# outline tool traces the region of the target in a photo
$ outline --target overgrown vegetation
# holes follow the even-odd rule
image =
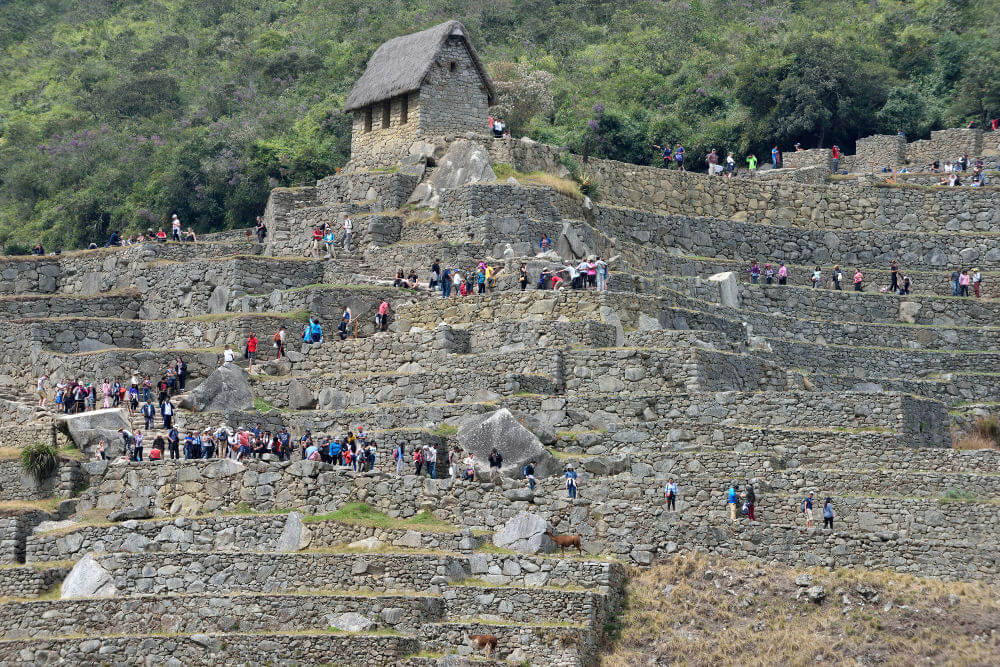
[[[694,553],[672,558],[668,563],[634,571],[629,581],[620,637],[610,646],[600,664],[609,666],[683,663],[693,665],[749,664],[753,665],[960,664],[993,664],[1000,650],[1000,637],[993,631],[1000,608],[996,587],[970,583],[951,583],[880,571],[795,569],[779,565],[716,558]],[[810,574],[812,585],[823,586],[827,597],[819,604],[809,601],[804,588],[793,581],[799,574]]]
[[[464,21],[493,75],[500,95],[498,110],[515,133],[592,155],[649,164],[659,162],[655,144],[683,141],[694,167],[711,147],[766,156],[772,144],[839,145],[851,153],[856,137],[902,129],[914,140],[932,129],[984,121],[1000,104],[1000,55],[994,47],[1000,16],[995,3],[960,0],[802,2],[798,0],[642,0],[626,3],[567,0],[453,3],[440,0],[383,3],[307,0],[165,0],[125,3],[114,0],[8,0],[0,13],[0,246],[23,253],[40,238],[49,249],[103,241],[111,230],[133,233],[164,224],[173,211],[198,231],[248,226],[262,209],[270,187],[298,185],[332,173],[348,159],[350,122],[341,110],[345,96],[373,49],[385,39],[454,18]],[[585,194],[591,194],[578,165],[566,165]]]
[[[1000,448],[1000,420],[994,415],[978,417],[970,429],[966,432],[956,435],[953,439],[955,449],[971,450],[982,449],[995,449]]]
[[[58,469],[59,450],[51,444],[39,442],[28,446],[23,449],[20,456],[21,467],[23,472],[41,480],[51,475]]]

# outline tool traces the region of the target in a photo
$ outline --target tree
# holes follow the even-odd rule
[[[554,96],[551,89],[551,85],[555,77],[549,72],[542,70],[531,70],[525,63],[499,62],[491,65],[490,70],[497,94],[497,102],[493,112],[507,123],[512,135],[527,134],[527,129],[533,117],[543,117],[548,120],[554,110]]]

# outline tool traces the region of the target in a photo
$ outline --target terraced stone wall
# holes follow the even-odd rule
[[[810,167],[823,167],[828,175],[832,169],[832,161],[831,150],[828,148],[817,148],[799,151],[790,151],[784,154],[784,167],[790,169],[800,169]]]
[[[419,181],[418,177],[409,174],[356,171],[349,174],[339,174],[330,176],[317,181],[315,189],[316,202],[327,205],[366,201],[374,202],[377,210],[394,210],[403,205],[412,193]],[[335,231],[339,232],[341,227],[337,227]]]
[[[856,144],[856,154],[854,158],[854,170],[861,171],[875,171],[890,165],[894,165],[898,168],[906,162],[907,154],[906,138],[898,135],[871,135],[871,136],[859,139]]]
[[[910,234],[901,232],[870,230],[832,232],[815,229],[793,229],[786,227],[771,227],[735,221],[664,215],[633,209],[596,206],[594,212],[596,225],[621,238],[631,238],[640,243],[652,243],[664,249],[679,247],[689,254],[740,259],[748,262],[754,259],[762,261],[828,265],[835,262],[844,267],[886,265],[896,258],[906,267],[921,264],[946,270],[958,266],[970,267],[973,263],[985,270],[1000,269],[1000,250],[993,235]]]
[[[47,592],[58,582],[64,579],[70,571],[70,567],[47,567],[43,568],[27,567],[1,567],[0,572],[0,596],[6,597],[23,598],[37,597]]]
[[[931,132],[930,139],[914,141],[906,145],[906,156],[909,164],[928,164],[936,160],[943,162],[956,160],[967,154],[972,157],[981,156],[983,151],[984,133],[981,129],[959,128],[949,128]],[[988,137],[997,137],[996,133],[989,133]]]
[[[61,459],[57,468],[53,473],[40,479],[23,472],[19,458],[0,460],[0,497],[4,500],[36,500],[53,496],[70,497],[84,482],[86,478],[78,461],[66,459]]]
[[[721,179],[645,166],[593,158],[579,167],[596,185],[600,200],[604,205],[633,207],[668,214],[703,216],[765,224],[821,229],[861,229],[876,224],[882,229],[937,231],[953,220],[960,224],[972,223],[978,231],[1000,231],[998,212],[1000,191],[990,190],[972,192],[968,189],[865,186],[836,184],[807,184],[786,180]],[[538,148],[541,154],[536,160],[525,159],[525,163],[546,164],[549,152]],[[526,144],[522,151],[535,151],[535,147]]]
[[[118,294],[107,294],[82,297],[69,297],[55,296],[38,298],[34,297],[16,296],[0,299],[0,315],[4,320],[36,318],[78,317],[82,316],[133,319],[137,317],[141,304],[141,296],[133,290],[124,290]]]

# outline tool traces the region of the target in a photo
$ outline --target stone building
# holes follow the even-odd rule
[[[413,144],[419,141],[434,143],[438,139],[469,134],[488,135],[489,106],[494,103],[495,93],[494,86],[463,25],[456,21],[449,21],[423,31],[395,38],[382,44],[371,57],[364,72],[350,92],[344,110],[353,113],[352,142],[352,159],[358,167],[390,166],[409,153]]]

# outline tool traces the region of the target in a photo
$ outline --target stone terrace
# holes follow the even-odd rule
[[[301,664],[434,664],[448,655],[472,656],[468,634],[496,634],[500,658],[543,666],[589,663],[619,605],[627,571],[686,549],[783,563],[886,569],[948,579],[1000,582],[1000,533],[991,518],[1000,452],[953,448],[953,432],[972,414],[966,403],[1000,402],[991,374],[1000,359],[999,300],[951,298],[946,274],[956,265],[986,268],[987,288],[1000,272],[998,193],[783,177],[724,180],[598,160],[586,165],[599,194],[597,203],[524,180],[430,188],[448,161],[432,150],[397,172],[349,168],[310,187],[273,190],[265,215],[271,234],[264,244],[244,242],[241,230],[198,243],[157,244],[0,261],[0,418],[0,496],[2,500],[0,660],[4,664],[209,664],[282,661]],[[238,352],[251,329],[262,343],[248,386],[254,401],[209,411],[178,410],[180,432],[248,425],[334,436],[363,425],[379,443],[375,471],[363,472],[301,458],[191,461],[93,461],[89,436],[55,424],[52,406],[36,406],[35,378],[159,376],[178,355],[188,363],[190,391],[217,371],[225,344]],[[562,465],[579,470],[580,498],[569,499],[561,476],[541,477],[532,492],[521,477],[471,481],[417,477],[410,461],[397,477],[390,454],[396,444],[437,449],[440,473],[466,419],[502,408],[520,418]],[[525,554],[492,546],[494,532],[525,510],[582,539],[582,554]],[[433,260],[469,271],[482,259],[501,269],[495,291],[447,300],[425,288]],[[611,260],[610,290],[535,290],[538,274],[591,254]],[[498,140],[480,151],[523,172],[560,172],[559,150],[527,142]],[[354,246],[319,258],[310,254],[311,228],[346,212],[355,220]],[[863,269],[871,286],[863,293],[806,288],[812,265]],[[61,447],[56,473],[39,480],[23,474],[15,458],[20,449],[41,440]],[[835,498],[836,530],[805,529],[798,503],[807,492]],[[732,481],[756,486],[758,522],[729,522],[724,495]],[[746,269],[751,259],[789,262],[791,285],[750,285]],[[904,297],[878,292],[893,257],[916,282],[915,294]],[[59,586],[85,569],[100,586],[63,599]],[[307,346],[300,336],[308,316],[322,320],[326,342]],[[335,326],[346,307],[357,317],[358,337],[340,341]],[[391,287],[397,267],[419,271],[420,290]],[[680,484],[677,512],[666,512],[661,488],[670,476]],[[283,325],[289,333],[287,355],[278,361],[270,337]],[[390,330],[375,333],[374,316],[382,299],[390,305]],[[554,252],[536,255],[541,234],[552,237]],[[515,280],[522,261],[530,279],[523,293]],[[159,416],[146,441],[164,433]]]

